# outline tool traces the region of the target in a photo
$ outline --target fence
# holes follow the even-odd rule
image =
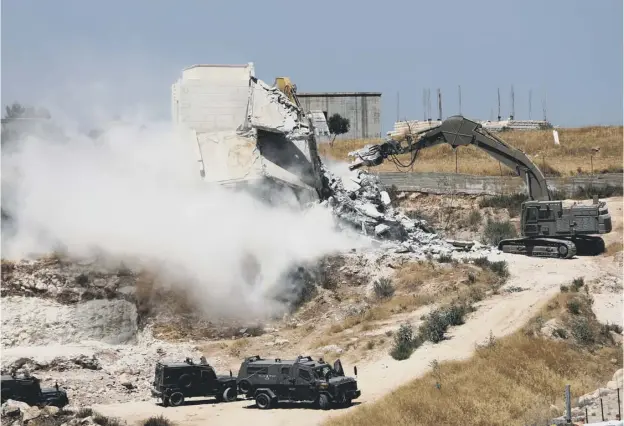
[[[378,175],[382,184],[388,188],[395,186],[398,191],[411,192],[422,192],[436,194],[493,195],[500,194],[526,193],[526,185],[520,177],[514,176],[480,176],[450,173],[414,173],[392,172],[380,172]],[[607,186],[623,187],[624,173],[612,173],[590,176],[552,177],[546,179],[549,186],[567,193],[572,193],[579,188],[591,186],[595,188],[603,188]]]

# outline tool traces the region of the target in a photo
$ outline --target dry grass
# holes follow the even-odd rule
[[[525,329],[520,331],[478,349],[473,357],[466,361],[445,362],[425,376],[399,388],[375,403],[365,405],[349,414],[327,421],[327,425],[338,426],[390,424],[395,425],[430,425],[434,424],[455,425],[475,424],[486,425],[500,425],[546,424],[549,418],[559,416],[562,412],[551,412],[549,408],[551,404],[562,407],[564,385],[570,384],[575,398],[604,384],[622,364],[621,348],[614,346],[585,348],[567,341],[557,341],[527,334]],[[549,303],[543,314],[554,317],[562,313],[562,303],[572,297],[580,297],[576,294],[560,294]],[[436,383],[441,385],[438,390]]]
[[[544,173],[570,175],[590,172],[590,156],[594,147],[599,147],[600,151],[593,159],[594,173],[605,171],[621,172],[623,167],[623,126],[612,127],[590,127],[558,130],[561,144],[557,146],[553,143],[552,130],[534,131],[509,131],[498,134],[501,139],[515,147],[526,152]],[[458,149],[458,173],[485,175],[501,175],[501,169],[498,162],[494,160],[483,151],[471,146]],[[455,155],[450,146],[445,144],[422,151],[413,167],[414,172],[455,172]],[[323,144],[319,146],[320,152],[323,157],[352,162],[352,158],[347,157],[348,152],[358,149],[367,144],[379,143],[379,140],[347,140],[336,142],[333,147]],[[396,171],[396,166],[389,161],[371,169],[378,171]],[[404,155],[399,157],[404,164],[410,159],[409,155]],[[503,175],[508,175],[509,171],[503,165],[502,169]]]
[[[447,303],[452,301],[467,302],[475,302],[483,299],[488,291],[496,289],[503,282],[492,271],[465,264],[442,264],[425,261],[408,262],[397,270],[393,278],[393,282],[396,288],[396,294],[390,298],[382,300],[360,315],[350,316],[340,323],[333,323],[329,330],[330,334],[337,334],[360,325],[360,331],[366,331],[374,328],[374,323],[386,320],[397,314],[413,312],[419,308],[436,302]],[[325,338],[322,343],[317,346],[327,345]]]

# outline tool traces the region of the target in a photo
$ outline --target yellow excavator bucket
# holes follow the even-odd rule
[[[298,99],[296,95],[296,86],[291,81],[289,77],[276,77],[274,85],[281,91],[295,104],[300,107]]]

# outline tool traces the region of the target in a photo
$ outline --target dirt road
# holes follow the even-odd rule
[[[450,339],[435,345],[428,343],[419,348],[407,361],[396,361],[387,355],[377,361],[358,366],[358,380],[362,395],[358,402],[364,404],[371,402],[411,380],[427,372],[431,361],[457,360],[470,357],[476,345],[482,343],[492,334],[496,337],[504,336],[515,331],[537,312],[546,301],[560,290],[559,286],[581,275],[588,281],[608,274],[597,258],[577,258],[565,261],[554,259],[539,259],[514,255],[500,254],[492,256],[492,260],[508,260],[512,277],[507,285],[520,287],[526,290],[520,292],[504,293],[479,303],[477,311],[471,314],[464,325],[451,329],[449,335]],[[153,415],[162,414],[182,426],[217,425],[227,425],[248,423],[279,425],[316,425],[329,417],[339,415],[348,410],[357,409],[357,406],[341,410],[323,411],[300,407],[291,407],[262,411],[255,408],[252,400],[218,404],[206,403],[166,409],[153,402],[140,402],[95,406],[97,410],[106,415],[120,417],[132,424]],[[349,372],[351,367],[345,366]]]

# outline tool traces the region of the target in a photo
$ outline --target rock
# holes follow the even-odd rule
[[[382,224],[380,224],[375,227],[375,235],[381,235],[387,232],[390,228],[388,225]]]
[[[375,206],[372,204],[369,203],[358,206],[356,206],[356,209],[366,216],[377,219],[384,217],[383,213],[379,212]]]
[[[46,406],[42,408],[42,413],[46,415],[53,416],[57,415],[60,411],[61,410],[57,407],[53,406]]]
[[[285,339],[279,339],[279,338],[274,341],[274,345],[284,345],[289,343],[289,340]]]
[[[41,411],[38,407],[34,406],[32,406],[22,411],[23,416],[22,419],[25,422],[37,418],[41,415]]]
[[[125,373],[120,376],[119,381],[120,385],[124,387],[129,390],[131,390],[135,387],[126,373],[125,375]]]
[[[2,416],[16,416],[25,411],[30,407],[27,403],[10,399],[2,404]]]
[[[332,352],[337,353],[339,354],[343,352],[343,349],[336,345],[328,345],[318,349],[318,351],[323,352]]]
[[[390,205],[391,203],[391,199],[387,191],[381,191],[380,194],[381,200],[384,205]]]

